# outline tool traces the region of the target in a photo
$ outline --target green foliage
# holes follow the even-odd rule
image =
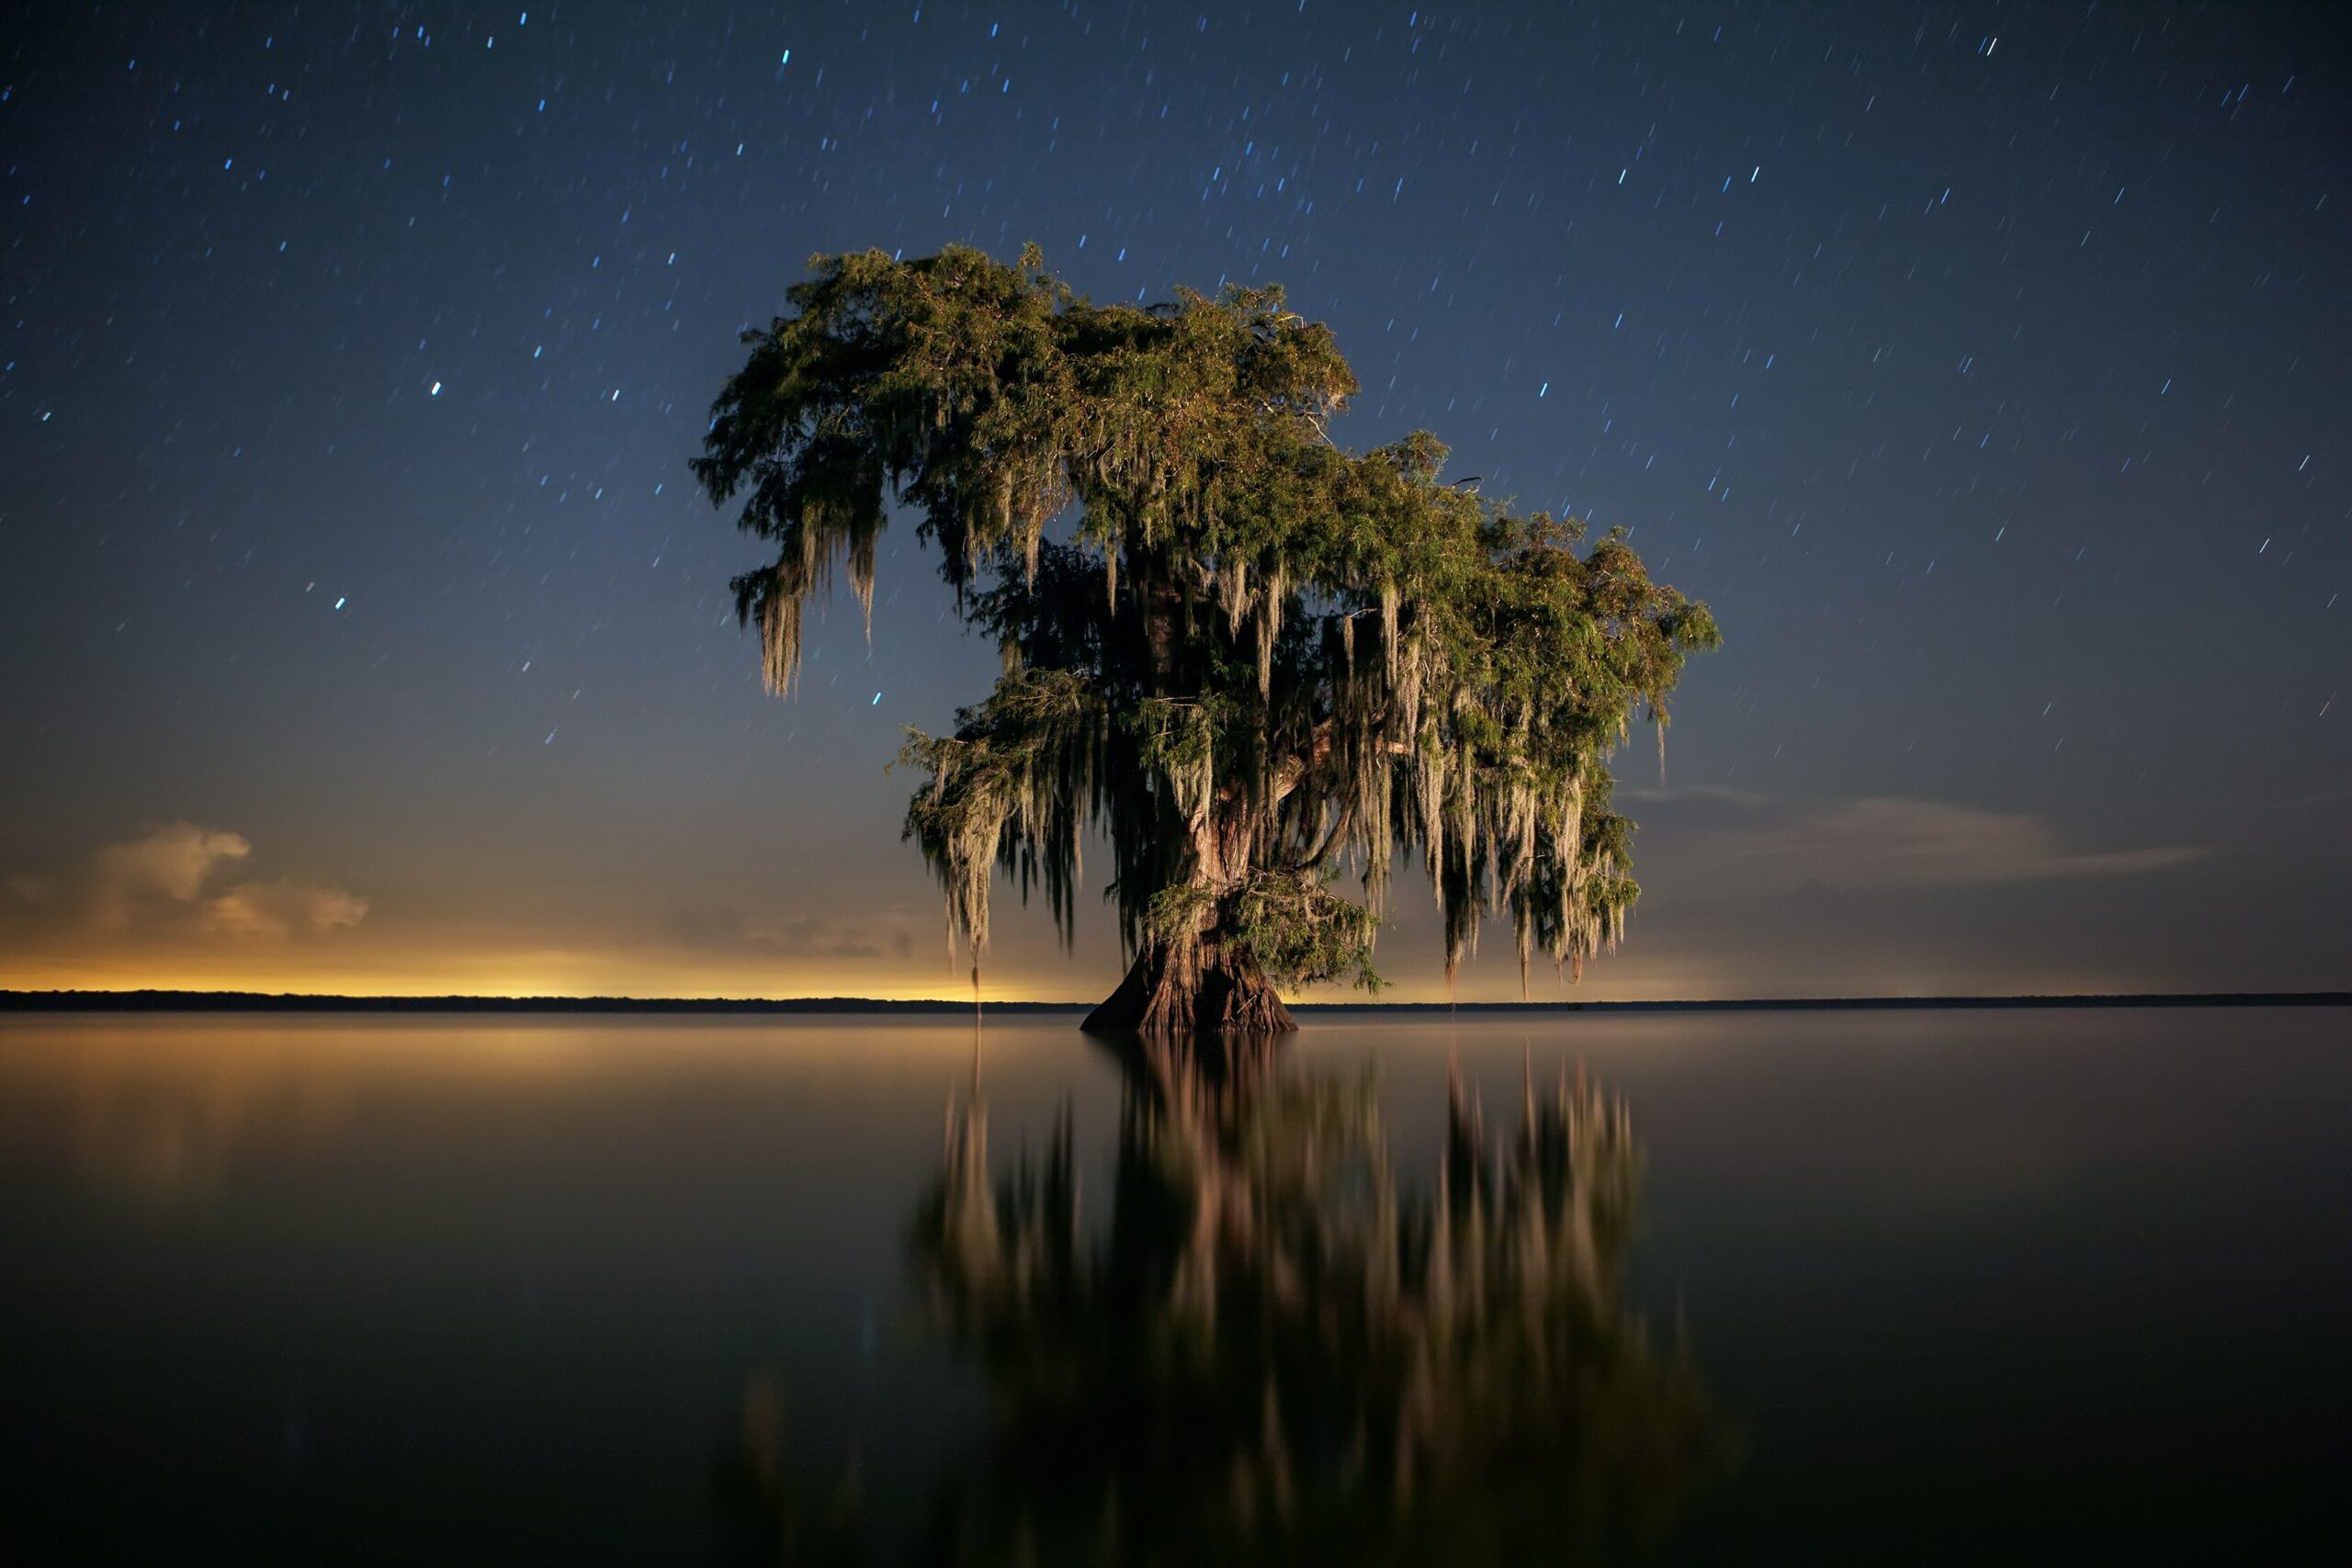
[[[1369,961],[1378,921],[1367,908],[1337,896],[1329,886],[1337,871],[1329,869],[1320,874],[1278,871],[1253,874],[1228,898],[1224,929],[1250,949],[1276,984],[1292,987],[1334,980],[1345,980],[1375,994],[1383,983]]]
[[[1194,940],[1204,922],[1216,915],[1219,901],[1215,892],[1205,886],[1188,883],[1168,886],[1153,895],[1141,925],[1146,940],[1172,946]]]
[[[907,823],[947,887],[952,935],[984,945],[992,868],[1043,887],[1067,936],[1085,830],[1103,830],[1114,859],[1110,892],[1129,943],[1172,938],[1170,891],[1287,983],[1374,976],[1368,960],[1394,859],[1418,851],[1445,914],[1449,972],[1474,946],[1483,912],[1509,912],[1521,953],[1577,961],[1615,942],[1631,900],[1630,824],[1609,812],[1607,760],[1638,714],[1663,727],[1686,658],[1720,641],[1706,607],[1652,580],[1621,532],[1586,545],[1581,524],[1502,506],[1441,480],[1447,450],[1426,432],[1362,455],[1340,450],[1329,430],[1356,384],[1328,330],[1287,311],[1280,288],[1236,288],[1148,307],[1090,302],[1050,276],[1033,250],[1012,266],[956,247],[907,263],[876,253],[819,258],[722,391],[696,473],[716,501],[741,500],[741,526],[775,547],[774,563],[735,580],[739,615],[761,629],[767,680],[783,692],[797,675],[802,609],[842,566],[870,611],[876,540],[896,505],[914,513],[970,624],[1000,644],[1007,673],[948,739],[913,738],[901,758],[932,774]],[[1329,875],[1344,863],[1362,879],[1363,903],[1340,898]]]

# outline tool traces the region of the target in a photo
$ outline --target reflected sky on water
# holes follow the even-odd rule
[[[1575,1558],[1699,1561],[1788,1554],[1973,1560],[2025,1542],[2053,1555],[2133,1546],[2333,1560],[2348,1542],[2333,1486],[2352,1462],[2352,1060],[2344,1010],[1599,1016],[1396,1021],[1327,1013],[1263,1070],[1215,1079],[1091,1044],[1060,1017],[989,1022],[981,1044],[956,1020],[6,1019],[0,1032],[0,1556],[150,1558],[235,1549],[251,1559],[801,1561],[1153,1561],[1154,1547],[1232,1557]]]

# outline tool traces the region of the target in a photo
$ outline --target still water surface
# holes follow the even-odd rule
[[[1324,1013],[1265,1071],[1222,1081],[1111,1053],[1051,1018],[954,1021],[85,1017],[0,1020],[0,1561],[775,1562],[1369,1562],[2142,1560],[2352,1561],[2352,1016],[2341,1010],[1605,1015],[1439,1021]]]

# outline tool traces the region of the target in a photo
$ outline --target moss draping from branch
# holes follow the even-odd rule
[[[1012,265],[956,247],[913,262],[873,253],[820,258],[719,397],[697,473],[715,500],[741,499],[741,526],[775,546],[774,563],[736,580],[739,615],[760,629],[767,684],[786,692],[799,667],[804,608],[842,563],[870,621],[876,539],[896,507],[912,512],[969,624],[999,642],[1006,673],[947,737],[911,734],[900,760],[928,773],[906,822],[944,887],[951,940],[985,948],[993,872],[1044,891],[1066,938],[1072,930],[1081,839],[1101,829],[1114,856],[1109,893],[1127,942],[1189,930],[1242,942],[1278,982],[1375,978],[1369,960],[1394,861],[1417,852],[1443,915],[1448,975],[1474,951],[1483,919],[1508,916],[1523,970],[1537,953],[1576,966],[1620,940],[1632,901],[1631,822],[1611,809],[1608,760],[1638,713],[1663,728],[1686,657],[1719,641],[1707,608],[1652,579],[1624,536],[1492,501],[1440,480],[1447,450],[1426,432],[1360,455],[1340,450],[1328,430],[1356,385],[1328,329],[1287,311],[1281,289],[1233,288],[1148,307],[1091,303],[1052,276],[1033,250]],[[1334,890],[1340,867],[1355,874],[1361,902]]]

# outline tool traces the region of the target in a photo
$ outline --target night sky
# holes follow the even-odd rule
[[[1629,528],[1657,575],[1713,604],[1727,644],[1688,675],[1660,773],[1647,731],[1616,762],[1645,890],[1624,952],[1587,972],[1584,997],[2340,987],[2352,969],[2352,23],[2332,5],[48,5],[12,7],[0,74],[0,985],[594,993],[957,995],[936,893],[899,825],[910,778],[882,773],[906,723],[941,729],[994,678],[994,649],[964,635],[909,523],[886,536],[871,648],[842,590],[789,703],[765,694],[725,581],[765,557],[690,479],[712,396],[814,252],[1023,243],[1098,299],[1272,280],[1336,333],[1363,387],[1340,438],[1360,448],[1430,427],[1487,494]],[[1001,897],[989,993],[1092,1000],[1119,971],[1106,909],[1065,957],[1045,919]],[[1379,958],[1407,998],[1442,994],[1434,918],[1418,874],[1401,879]],[[1464,975],[1464,998],[1519,995],[1507,936]]]

